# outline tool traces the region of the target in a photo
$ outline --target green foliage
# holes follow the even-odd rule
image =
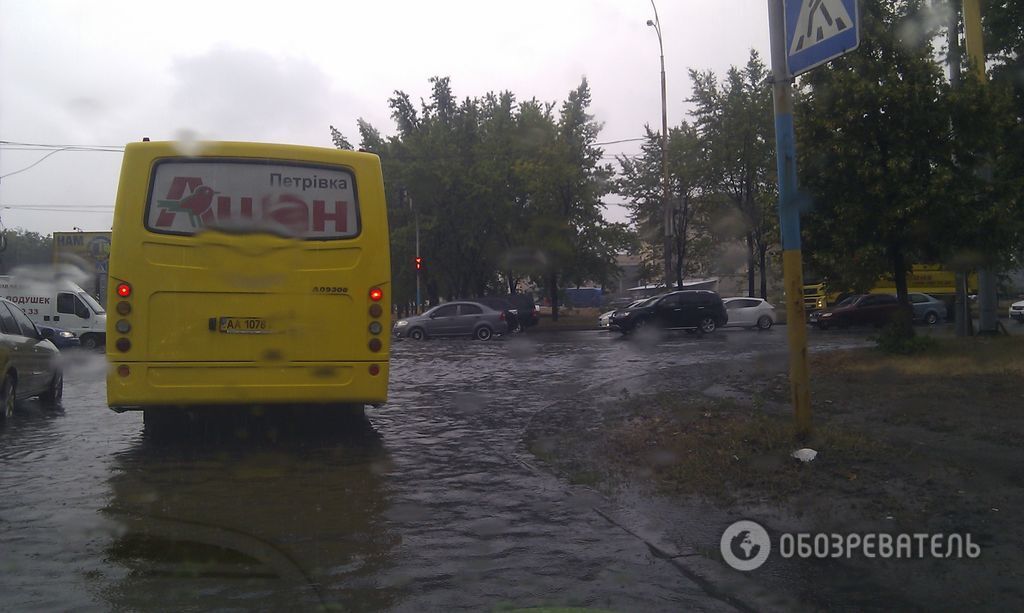
[[[714,241],[710,240],[711,199],[708,195],[708,166],[695,128],[684,121],[680,126],[669,129],[668,148],[669,200],[672,212],[673,230],[673,265],[677,284],[686,276],[708,270]],[[622,173],[617,182],[617,191],[628,199],[627,205],[631,221],[639,229],[639,237],[647,246],[641,253],[645,279],[661,280],[664,260],[663,243],[665,218],[664,214],[661,134],[645,125],[645,139],[638,157],[621,156],[617,158]]]
[[[936,347],[937,343],[933,337],[916,335],[908,336],[902,332],[888,329],[874,339],[878,350],[885,354],[906,355],[911,355],[925,353],[931,351]]]
[[[751,280],[757,268],[761,269],[762,287],[767,282],[767,250],[776,243],[777,233],[771,91],[766,83],[768,70],[756,52],[751,51],[747,66],[730,69],[723,84],[712,72],[689,71],[694,84],[692,123],[686,122],[669,130],[668,147],[669,201],[673,213],[674,263],[677,283],[688,274],[712,272],[721,243],[739,238],[748,243],[751,255],[747,263]],[[637,158],[619,157],[621,176],[617,184],[619,193],[627,198],[631,216],[646,247],[643,253],[645,269],[651,277],[660,279],[658,272],[663,261],[664,214],[662,168],[661,134],[645,125],[645,141]]]
[[[709,168],[710,190],[722,195],[733,211],[723,218],[719,232],[745,240],[748,250],[747,264],[750,295],[754,294],[754,273],[760,268],[762,298],[766,292],[768,251],[777,241],[777,226],[773,112],[771,89],[767,81],[769,71],[755,50],[751,50],[747,64],[743,68],[731,67],[720,85],[714,73],[691,70],[690,75],[694,83],[694,93],[690,101],[695,104],[693,115]]]
[[[604,223],[602,198],[610,190],[612,169],[599,163],[603,152],[594,144],[601,127],[589,113],[590,91],[585,80],[569,94],[556,116],[555,105],[533,99],[520,102],[508,91],[458,101],[447,78],[434,77],[430,97],[417,107],[406,93],[399,91],[388,101],[399,133],[386,139],[370,124],[359,120],[360,147],[380,154],[389,198],[394,290],[399,303],[413,299],[415,280],[412,266],[417,220],[425,269],[421,277],[432,300],[469,296],[515,287],[516,281],[527,278],[544,285],[610,281],[615,274],[614,255],[629,244],[632,235],[624,225]],[[348,143],[335,129],[336,146]],[[409,197],[403,201],[397,196],[402,189]]]
[[[15,268],[22,266],[45,266],[53,263],[53,236],[40,234],[22,229],[4,230],[7,246],[6,250],[0,253],[0,268],[4,274],[11,272]]]
[[[353,150],[353,147],[344,135],[332,125],[329,126],[333,143],[336,148],[343,150]]]
[[[858,50],[808,74],[798,92],[797,121],[801,177],[815,204],[803,225],[806,251],[812,268],[823,274],[832,290],[867,290],[883,274],[893,275],[901,299],[906,294],[905,273],[914,262],[942,262],[956,269],[970,269],[980,264],[1001,267],[1022,245],[1024,208],[1021,201],[1024,152],[1020,112],[1006,86],[986,86],[967,73],[960,88],[951,88],[933,51],[934,21],[928,18],[922,2],[869,0],[862,4],[862,40]]]

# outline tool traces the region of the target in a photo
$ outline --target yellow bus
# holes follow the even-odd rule
[[[929,294],[936,298],[945,299],[949,304],[951,314],[956,291],[956,273],[934,264],[915,264],[907,274],[908,292]],[[805,308],[807,313],[833,306],[840,298],[849,294],[842,292],[827,292],[825,283],[808,283],[803,286]],[[883,293],[896,294],[895,282],[890,274],[878,280],[869,293]],[[973,273],[968,276],[969,293],[977,293],[977,275]]]
[[[386,401],[389,368],[390,256],[385,196],[379,157],[368,153],[300,146],[226,142],[202,143],[198,151],[184,151],[174,142],[143,142],[126,145],[116,201],[109,259],[107,349],[110,366],[107,381],[108,406],[116,412],[141,409],[156,416],[171,407],[209,407],[219,405],[377,405]]]

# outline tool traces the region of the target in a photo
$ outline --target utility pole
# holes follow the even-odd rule
[[[415,253],[414,253],[416,290],[415,305],[415,313],[419,315],[421,304],[421,293],[420,284],[422,259],[420,253],[420,239],[418,219],[418,214],[415,208],[412,196],[405,187],[399,188],[400,199],[407,201],[408,205],[414,216],[415,238]]]
[[[783,251],[783,264],[789,355],[791,397],[794,408],[797,434],[803,438],[811,432],[811,420],[810,391],[807,348],[807,329],[804,316],[800,223],[797,193],[797,178],[792,91],[792,77],[788,75],[785,24],[785,8],[782,0],[768,0],[772,75],[775,119],[780,228]]]
[[[958,0],[933,0],[933,5],[937,7],[944,3],[949,9],[947,29],[947,60],[950,85],[955,89],[960,87],[961,83],[962,55],[959,35],[960,11]],[[954,316],[955,334],[959,337],[965,337],[973,335],[973,325],[968,294],[968,282],[969,276],[967,271],[959,270],[955,272],[955,289]]]
[[[661,143],[662,163],[662,192],[664,223],[665,228],[664,239],[664,284],[666,290],[672,287],[672,266],[671,262],[673,230],[673,217],[669,197],[669,183],[667,149],[668,136],[667,127],[667,100],[666,79],[662,35],[660,22],[654,0],[651,0],[656,19],[647,21],[647,25],[655,28],[658,37],[659,45],[661,73],[662,123]]]
[[[964,0],[963,10],[966,48],[971,67],[976,73],[981,83],[987,83],[987,77],[982,33],[980,4],[979,0]],[[983,268],[978,270],[979,328],[979,334],[995,334],[997,330],[997,297],[996,276],[989,268]],[[987,164],[980,172],[983,179],[991,180],[991,169]]]
[[[414,217],[415,235],[415,256],[417,264],[415,272],[416,280],[416,312],[418,315],[421,311],[421,273],[420,238],[418,219],[418,213],[415,209],[411,195],[408,196],[410,208],[413,210]]]

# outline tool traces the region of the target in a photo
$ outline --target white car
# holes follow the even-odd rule
[[[722,299],[728,314],[728,327],[756,327],[762,330],[771,329],[776,319],[774,306],[763,299],[746,297],[733,297]]]
[[[607,330],[610,329],[610,322],[612,314],[621,309],[614,309],[601,314],[598,318],[598,327],[603,330]],[[633,302],[622,309],[631,308],[638,305],[647,299],[641,299]]]
[[[1012,304],[1009,309],[1009,315],[1010,319],[1015,320],[1020,324],[1024,324],[1024,300],[1022,300]]]

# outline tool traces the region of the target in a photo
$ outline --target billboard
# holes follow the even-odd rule
[[[111,232],[54,232],[53,237],[54,263],[59,264],[71,264],[82,270],[89,280],[79,284],[105,306],[108,265],[111,237]]]

